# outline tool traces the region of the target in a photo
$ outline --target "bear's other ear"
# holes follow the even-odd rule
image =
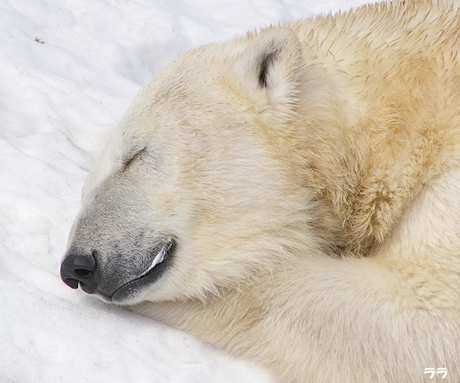
[[[261,113],[271,111],[286,112],[292,109],[297,100],[296,96],[298,85],[298,80],[302,57],[301,44],[297,36],[292,30],[281,27],[273,27],[262,31],[252,40],[239,56],[235,64],[235,71],[236,81],[246,93],[247,97],[258,107]]]

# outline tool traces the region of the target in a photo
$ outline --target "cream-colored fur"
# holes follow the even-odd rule
[[[114,231],[97,238],[120,237],[122,241],[130,241],[129,230],[138,225],[147,225],[151,233],[172,234],[178,243],[172,264],[161,278],[123,302],[136,311],[180,328],[231,352],[270,368],[282,383],[373,383],[384,382],[411,383],[431,381],[425,368],[447,368],[447,377],[437,374],[432,381],[460,382],[460,19],[459,2],[420,0],[397,1],[362,7],[344,14],[322,16],[262,30],[223,44],[212,44],[187,52],[159,73],[137,96],[84,187],[82,214],[72,233],[69,248],[93,246],[83,232],[99,233],[107,219]],[[134,210],[142,199],[143,207],[133,219],[123,211],[112,213],[115,205]],[[131,264],[117,259],[110,264],[121,272]]]

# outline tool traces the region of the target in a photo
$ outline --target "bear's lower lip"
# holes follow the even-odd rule
[[[134,297],[144,290],[148,286],[156,282],[164,273],[171,264],[176,247],[176,241],[171,236],[163,246],[159,253],[155,256],[153,261],[157,260],[158,263],[153,264],[137,277],[117,288],[114,293],[110,296],[98,291],[99,295],[101,295],[103,299],[115,303],[122,303],[127,301]],[[161,260],[157,259],[161,256]]]

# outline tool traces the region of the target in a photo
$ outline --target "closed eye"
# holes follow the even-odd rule
[[[144,147],[140,149],[136,148],[130,151],[129,155],[127,157],[123,162],[122,172],[126,171],[133,163],[135,161],[141,157],[141,156],[147,152],[147,151],[146,147]]]

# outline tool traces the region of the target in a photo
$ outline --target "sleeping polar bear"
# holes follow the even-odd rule
[[[367,6],[342,14],[323,16],[268,28],[222,44],[212,44],[187,52],[160,72],[136,97],[90,175],[83,190],[82,209],[71,231],[67,252],[60,268],[65,284],[165,322],[271,369],[281,382],[315,383],[378,382],[412,383],[430,381],[459,382],[460,376],[460,23],[459,2],[408,0]]]

